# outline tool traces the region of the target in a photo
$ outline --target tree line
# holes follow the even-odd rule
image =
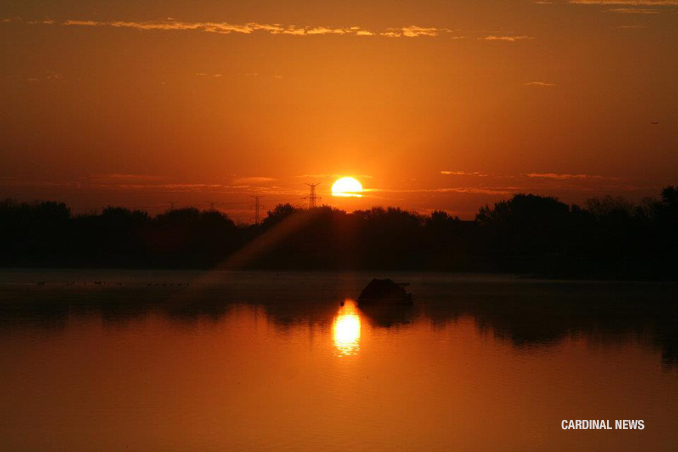
[[[645,199],[637,205],[618,197],[592,198],[582,206],[566,204],[553,197],[524,194],[481,208],[473,221],[463,221],[440,210],[424,215],[394,207],[375,207],[350,213],[327,206],[303,210],[288,204],[276,205],[259,225],[237,225],[226,215],[216,210],[176,209],[153,216],[144,211],[109,206],[99,214],[73,215],[65,203],[51,201],[30,203],[5,200],[0,202],[0,265],[7,267],[37,267],[225,268],[328,269],[385,269],[486,272],[515,272],[547,276],[676,279],[678,248],[678,187],[669,186],[663,189],[658,199]]]

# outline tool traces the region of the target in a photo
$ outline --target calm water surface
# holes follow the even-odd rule
[[[523,451],[536,450],[674,450],[678,440],[678,332],[675,285],[529,281],[509,277],[390,274],[167,272],[3,271],[0,280],[0,451],[154,451],[481,450]],[[374,275],[410,282],[416,307],[388,312],[363,312],[351,301]],[[565,419],[644,419],[644,431],[562,431],[560,421]]]

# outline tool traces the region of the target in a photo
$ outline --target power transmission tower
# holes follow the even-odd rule
[[[170,205],[170,211],[174,211],[175,209],[175,205],[176,201],[168,201],[168,202]]]
[[[260,199],[264,196],[258,195],[253,195],[250,197],[254,198],[255,202],[253,207],[255,212],[255,216],[254,221],[257,226],[260,222],[260,208],[264,207],[260,204]]]
[[[215,210],[214,207],[215,206],[214,202],[210,202],[210,211],[214,211]]]
[[[317,207],[317,200],[321,199],[320,197],[316,195],[316,186],[320,185],[320,183],[312,184],[307,183],[306,185],[310,186],[310,191],[309,196],[304,198],[304,199],[308,199],[310,209]]]

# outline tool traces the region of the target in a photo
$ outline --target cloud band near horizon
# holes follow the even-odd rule
[[[569,4],[592,5],[602,5],[606,6],[615,5],[640,6],[678,6],[678,0],[569,0]]]
[[[341,36],[401,38],[436,37],[445,37],[456,40],[468,39],[467,36],[458,35],[455,31],[448,28],[436,27],[426,27],[415,25],[388,28],[380,30],[371,30],[358,26],[343,27],[323,26],[268,24],[252,22],[241,24],[234,24],[226,22],[186,22],[169,18],[164,20],[150,21],[103,21],[72,19],[57,21],[50,19],[24,21],[31,25],[57,25],[73,27],[132,29],[142,31],[194,31],[221,34],[240,34],[249,35],[257,33],[267,33],[273,35],[306,36],[336,35]],[[477,37],[478,40],[489,41],[512,42],[535,39],[534,37],[523,35],[490,35]],[[3,22],[14,21],[5,18]]]

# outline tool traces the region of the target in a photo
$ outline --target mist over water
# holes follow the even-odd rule
[[[674,306],[678,288],[676,284],[537,281],[504,276],[386,273],[110,271],[2,271],[0,279],[0,449],[17,451],[108,450],[180,451],[191,450],[670,450],[678,438],[673,421],[678,414],[678,309]],[[390,277],[399,282],[409,282],[416,306],[409,309],[364,312],[353,301],[372,277]],[[560,425],[567,419],[644,419],[645,431],[563,431]]]

